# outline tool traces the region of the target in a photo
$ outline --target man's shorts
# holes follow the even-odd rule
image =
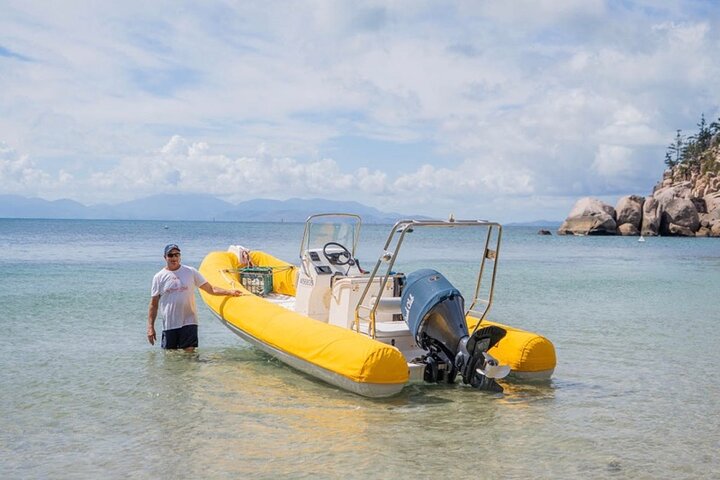
[[[180,328],[163,331],[161,345],[163,349],[182,349],[194,347],[198,347],[198,325],[186,325]]]

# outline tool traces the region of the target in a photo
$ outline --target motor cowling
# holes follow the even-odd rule
[[[441,348],[449,355],[454,356],[461,338],[469,334],[464,319],[464,299],[460,292],[441,274],[435,270],[429,269],[423,269],[411,273],[407,276],[401,299],[401,306],[403,317],[407,323],[411,333],[420,347],[427,349],[434,344]]]

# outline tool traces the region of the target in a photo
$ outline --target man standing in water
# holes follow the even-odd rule
[[[238,290],[228,290],[213,286],[194,268],[181,265],[180,260],[181,253],[179,247],[175,244],[168,244],[164,250],[164,257],[167,265],[153,277],[151,291],[151,300],[149,305],[147,334],[149,343],[153,346],[156,340],[155,321],[159,309],[163,318],[163,326],[161,347],[165,349],[182,349],[192,353],[198,345],[198,334],[197,315],[194,290],[196,286],[211,295],[241,296],[242,292]]]

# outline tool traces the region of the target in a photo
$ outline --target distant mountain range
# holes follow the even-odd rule
[[[210,195],[196,194],[161,194],[113,205],[105,204],[87,206],[75,201],[64,199],[52,201],[15,195],[0,195],[0,218],[92,219],[167,220],[186,220],[268,222],[303,222],[312,214],[327,212],[355,213],[362,217],[364,223],[391,224],[402,218],[429,218],[422,216],[386,212],[351,201],[334,201],[322,199],[291,199],[282,201],[258,199],[235,204],[226,202]]]

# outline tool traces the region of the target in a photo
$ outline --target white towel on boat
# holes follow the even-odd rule
[[[231,252],[235,254],[239,261],[239,265],[242,267],[248,266],[252,266],[252,262],[249,255],[250,250],[246,248],[241,245],[232,245],[228,248],[228,252]]]

